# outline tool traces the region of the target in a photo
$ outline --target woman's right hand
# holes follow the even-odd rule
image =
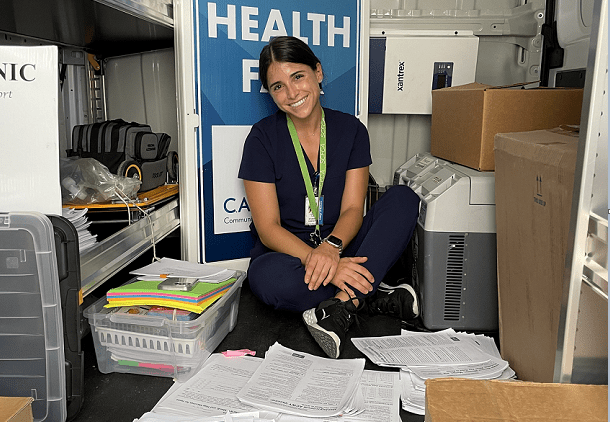
[[[357,290],[363,294],[368,294],[373,290],[374,276],[361,264],[367,261],[368,257],[346,257],[340,259],[337,269],[333,278],[330,283],[349,294],[350,297],[355,297],[354,291],[353,289]]]

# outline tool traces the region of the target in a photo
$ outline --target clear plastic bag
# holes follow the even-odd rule
[[[127,201],[135,199],[141,184],[140,179],[118,176],[113,174],[100,162],[92,158],[60,158],[60,171],[62,190],[62,203],[67,204],[82,204],[101,203],[115,201]]]

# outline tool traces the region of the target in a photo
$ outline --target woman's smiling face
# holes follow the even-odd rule
[[[272,62],[267,71],[267,79],[270,93],[274,101],[279,108],[293,118],[301,120],[309,118],[319,104],[320,86],[323,76],[321,65],[318,63],[315,71],[308,65],[299,63],[279,62]]]

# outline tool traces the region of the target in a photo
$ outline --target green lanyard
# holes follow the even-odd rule
[[[312,240],[317,243],[321,241],[319,221],[320,221],[319,209],[314,195],[313,186],[306,165],[302,148],[294,124],[289,116],[286,114],[288,127],[294,148],[299,164],[301,172],[305,185],[310,208],[313,214],[316,218],[316,227],[315,232],[312,236]],[[326,173],[326,124],[323,110],[322,110],[320,134],[319,156],[320,158],[318,197],[322,197],[322,190]]]

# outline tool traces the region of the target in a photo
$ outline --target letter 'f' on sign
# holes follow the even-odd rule
[[[258,60],[250,59],[244,59],[242,62],[243,84],[242,83],[243,92],[247,93],[251,92],[251,82],[258,80],[258,71],[252,71],[253,68],[258,69],[259,65]]]

